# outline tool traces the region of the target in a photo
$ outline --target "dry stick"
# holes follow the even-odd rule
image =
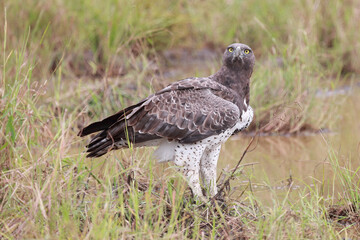
[[[244,158],[249,149],[253,142],[257,134],[251,139],[251,140],[246,148],[243,153],[240,159],[230,175],[230,177],[225,181],[220,189],[217,194],[213,197],[210,199],[212,200],[216,199],[223,191],[225,188],[228,183],[229,185],[230,180],[233,179],[234,175],[240,164]]]
[[[246,154],[249,150],[249,149],[252,144],[254,140],[259,134],[262,130],[266,128],[271,122],[268,123],[256,131],[255,135],[254,135],[246,148],[243,153],[237,164],[230,175],[228,179],[224,182],[222,186],[216,195],[211,198],[210,198],[209,202],[215,200],[224,190],[227,184],[228,185],[230,181],[231,180],[232,180],[236,171],[240,165],[240,164],[244,158]]]

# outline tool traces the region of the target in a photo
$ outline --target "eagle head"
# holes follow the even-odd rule
[[[240,43],[234,43],[230,45],[226,48],[226,49],[223,56],[223,64],[229,68],[233,70],[241,71],[244,70],[250,71],[252,72],[255,62],[255,57],[251,48],[248,46],[244,44]]]

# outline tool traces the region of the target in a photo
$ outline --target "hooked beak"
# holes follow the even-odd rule
[[[233,54],[232,62],[239,61],[243,62],[243,57],[242,52],[240,47],[237,47],[234,51],[234,56]]]

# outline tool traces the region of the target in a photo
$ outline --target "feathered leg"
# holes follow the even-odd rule
[[[205,145],[197,144],[178,144],[175,148],[175,157],[174,161],[175,165],[179,166],[179,169],[183,174],[187,180],[189,185],[192,190],[194,195],[199,198],[203,201],[207,201],[203,194],[201,189],[199,176],[200,172],[200,161],[204,151],[206,147]]]
[[[216,177],[217,164],[218,158],[220,153],[221,145],[218,145],[218,146],[207,148],[204,153],[201,159],[200,166],[200,168],[202,180],[204,184],[209,191],[211,197],[215,196],[217,194]]]

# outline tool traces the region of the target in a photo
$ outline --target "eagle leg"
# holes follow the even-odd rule
[[[204,196],[201,188],[199,176],[200,174],[200,161],[203,154],[206,148],[206,145],[197,143],[191,144],[183,144],[179,143],[174,149],[175,153],[174,164],[179,167],[179,169],[182,173],[186,179],[195,197],[198,197],[202,201],[206,202],[208,200]]]
[[[219,156],[221,147],[221,143],[217,146],[209,146],[205,151],[201,159],[200,164],[200,168],[202,180],[204,185],[205,185],[209,192],[211,197],[215,196],[217,194],[216,175],[217,163]]]

